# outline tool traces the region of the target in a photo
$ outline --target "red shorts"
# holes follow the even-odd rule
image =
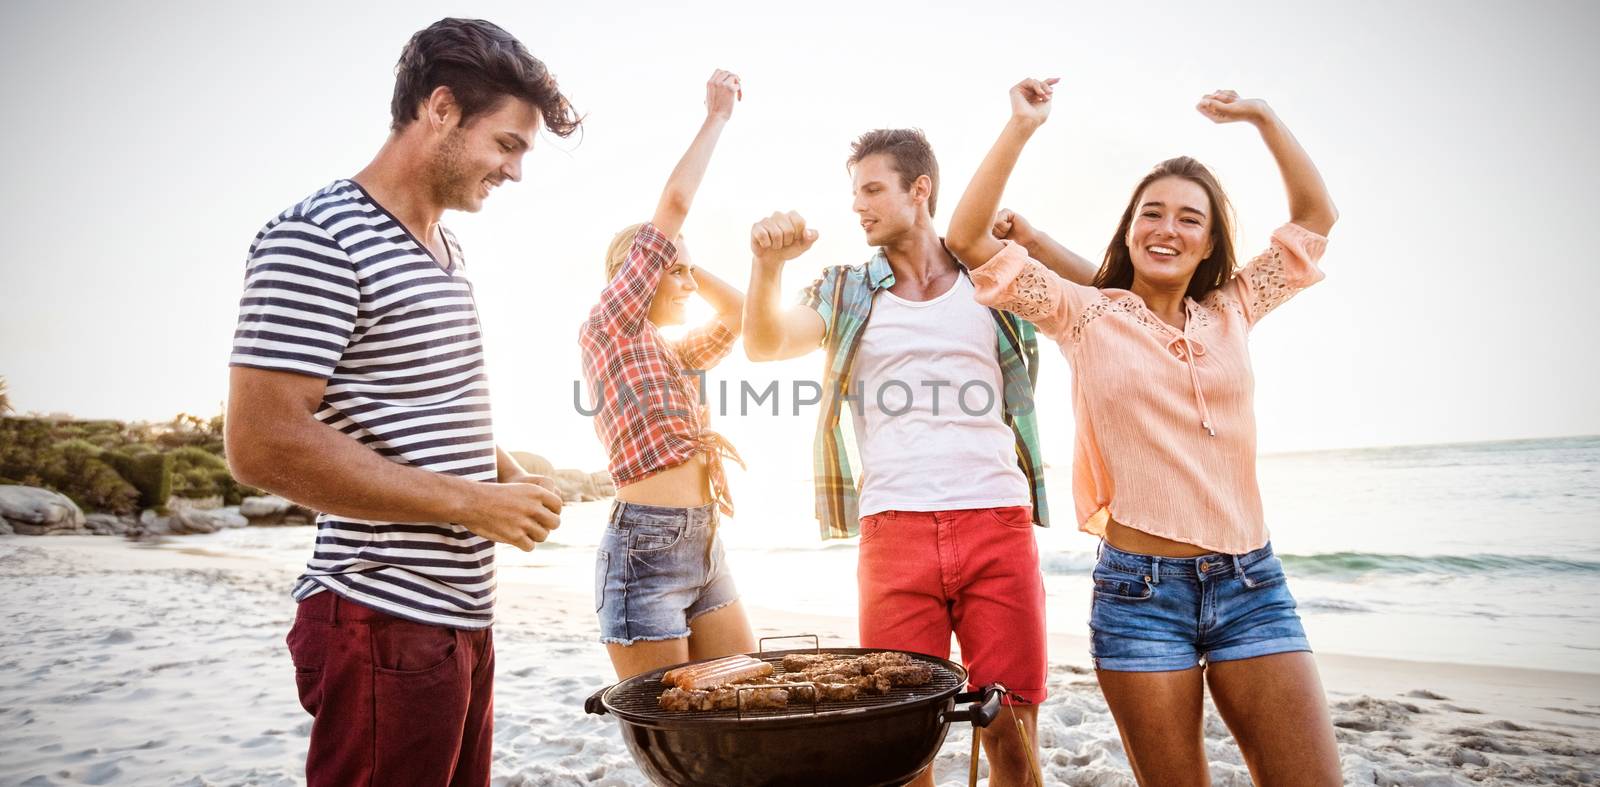
[[[903,649],[948,659],[952,632],[957,638],[972,689],[999,681],[1012,692],[1006,701],[1037,705],[1046,698],[1047,657],[1044,592],[1030,506],[927,512],[888,511],[862,519],[858,566],[860,638],[863,648]]]
[[[491,630],[461,630],[407,621],[348,601],[328,590],[301,601],[287,640],[302,705],[314,717],[306,765],[307,787],[330,785],[427,785],[439,787],[487,787],[490,781],[493,710],[492,697],[494,658]]]

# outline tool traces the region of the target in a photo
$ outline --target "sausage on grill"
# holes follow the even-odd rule
[[[756,660],[746,655],[736,655],[669,670],[662,676],[661,682],[665,685],[677,685],[679,677],[689,673],[694,673],[706,671],[744,661],[754,662]]]
[[[706,689],[755,678],[763,678],[773,674],[774,668],[771,664],[750,658],[749,663],[737,663],[708,671],[692,673],[678,677],[677,687],[688,690]]]

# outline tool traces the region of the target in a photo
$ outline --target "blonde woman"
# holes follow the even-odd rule
[[[596,604],[602,636],[619,679],[693,659],[716,657],[754,650],[753,636],[716,533],[719,514],[733,513],[722,463],[725,457],[738,458],[724,438],[709,429],[699,390],[699,375],[729,354],[742,328],[743,293],[694,265],[679,233],[719,137],[741,93],[738,76],[719,69],[706,84],[706,121],[669,178],[651,221],[624,229],[612,241],[607,258],[607,284],[580,333],[583,368],[597,411],[593,425],[610,458],[609,469],[619,489],[596,560]],[[717,316],[676,342],[664,338],[658,328],[684,323],[687,300],[696,293],[711,304]]]

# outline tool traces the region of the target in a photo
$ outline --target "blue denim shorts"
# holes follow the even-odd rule
[[[1243,555],[1209,554],[1191,558],[1167,558],[1124,552],[1102,542],[1093,577],[1094,590],[1090,617],[1091,651],[1097,670],[1143,672],[1186,670],[1207,663],[1251,658],[1279,653],[1311,650],[1286,582],[1281,560],[1272,553],[1271,544]]]
[[[717,515],[715,504],[691,508],[660,507],[615,501],[597,555],[595,573],[595,602],[600,624],[600,642],[629,645],[637,641],[655,641],[688,638],[690,620],[736,601],[739,593],[727,568],[722,544],[716,533]]]

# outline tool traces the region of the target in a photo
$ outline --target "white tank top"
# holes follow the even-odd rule
[[[862,395],[850,403],[862,463],[860,513],[864,516],[890,510],[917,511],[962,510],[1032,504],[1027,482],[1018,464],[1013,430],[1003,420],[1003,377],[998,358],[998,329],[990,311],[975,301],[975,289],[963,271],[949,290],[934,299],[919,302],[902,299],[885,289],[879,290],[856,353],[849,393]]]

